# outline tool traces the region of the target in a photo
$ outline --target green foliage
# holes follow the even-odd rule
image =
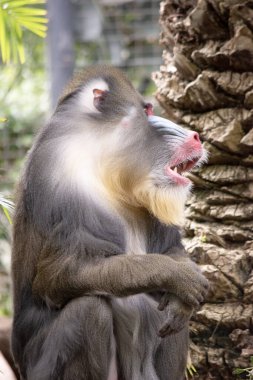
[[[19,61],[24,64],[25,60],[25,51],[23,41],[24,29],[28,30],[37,35],[43,38],[46,36],[47,26],[46,10],[41,8],[35,7],[40,4],[45,4],[45,0],[0,0],[0,50],[3,63],[8,63],[12,61],[15,63]],[[36,5],[32,7],[27,7],[30,5]]]
[[[0,191],[8,194],[20,175],[20,170],[23,164],[26,153],[31,147],[33,137],[37,130],[45,121],[45,115],[49,107],[48,85],[43,67],[44,50],[43,52],[43,40],[38,40],[29,35],[30,43],[27,52],[27,60],[26,64],[18,67],[11,65],[2,66],[0,73],[0,93],[1,115],[5,116],[7,120],[5,123],[0,123],[0,164],[1,172]],[[39,49],[36,55],[37,65],[34,61],[34,49]]]
[[[10,215],[10,211],[12,211],[14,207],[14,206],[13,202],[4,197],[1,193],[0,196],[0,206],[2,209],[8,220],[11,225],[12,223]]]
[[[251,367],[245,368],[244,369],[240,368],[236,368],[233,372],[233,374],[240,375],[242,374],[246,375],[249,380],[253,380],[253,356],[251,356],[250,359],[250,363]]]
[[[185,376],[187,380],[189,379],[189,376],[192,377],[197,374],[197,370],[196,369],[192,363],[190,363],[187,365],[187,369],[185,375]]]
[[[0,294],[0,316],[11,316],[12,314],[12,304],[11,300],[10,291],[6,292],[2,294]]]
[[[202,233],[200,239],[202,243],[206,243],[207,241],[207,237],[205,233]]]

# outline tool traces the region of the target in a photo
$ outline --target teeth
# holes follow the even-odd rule
[[[177,174],[178,170],[176,166],[174,169],[174,173],[175,171]]]

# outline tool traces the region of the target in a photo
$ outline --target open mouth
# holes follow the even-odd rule
[[[176,162],[165,167],[165,172],[166,174],[170,179],[172,181],[176,184],[181,185],[188,185],[192,182],[191,181],[183,175],[191,171],[196,165],[200,160],[201,156],[197,157],[196,157],[179,162]]]

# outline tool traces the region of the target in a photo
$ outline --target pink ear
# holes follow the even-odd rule
[[[108,91],[104,90],[97,89],[93,89],[94,101],[93,99],[94,106],[98,109],[101,103],[105,98],[105,96]]]
[[[150,103],[145,104],[145,107],[144,107],[146,115],[149,116],[155,115],[154,114],[153,109],[153,105]]]
[[[103,90],[97,89],[93,89],[94,99],[100,98],[102,95],[103,97],[103,95],[105,91]]]

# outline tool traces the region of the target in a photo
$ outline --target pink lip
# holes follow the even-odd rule
[[[191,182],[189,179],[181,175],[181,173],[188,172],[196,165],[200,158],[200,156],[191,159],[187,159],[183,161],[175,161],[171,164],[165,166],[165,173],[174,183],[178,185],[185,186],[189,185]],[[173,170],[177,167],[177,171]]]
[[[175,172],[168,166],[165,167],[165,172],[166,174],[173,182],[174,183],[178,185],[186,186],[190,184],[191,182],[188,178],[184,177],[179,174]]]

